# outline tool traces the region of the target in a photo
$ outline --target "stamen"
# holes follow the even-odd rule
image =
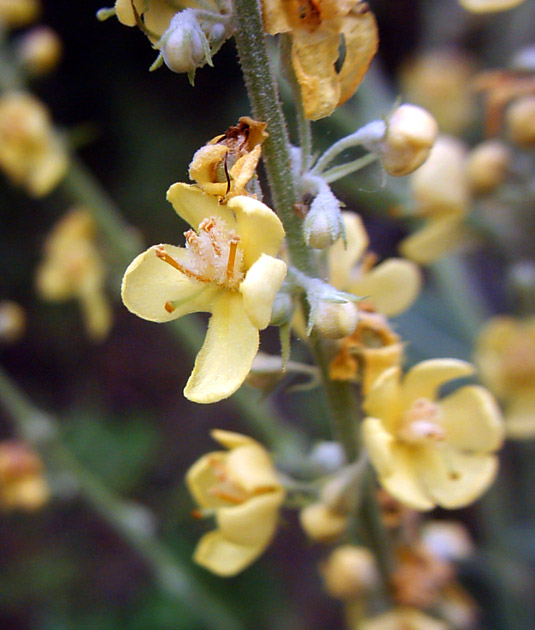
[[[234,276],[234,269],[236,258],[237,249],[238,243],[240,239],[238,235],[232,235],[229,241],[229,253],[227,265],[227,269],[226,273],[228,281],[232,281]]]
[[[197,280],[201,282],[210,282],[211,280],[200,275],[188,269],[182,265],[172,257],[160,246],[154,248],[156,256],[173,267],[174,268],[190,278]]]
[[[173,303],[169,301],[165,303],[164,308],[168,313],[173,313],[176,309],[176,307],[172,304]]]

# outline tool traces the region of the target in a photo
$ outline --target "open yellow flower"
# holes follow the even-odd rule
[[[56,225],[45,244],[45,257],[37,270],[36,279],[37,290],[43,299],[54,302],[74,299],[78,300],[83,311],[88,333],[91,338],[98,341],[106,337],[112,324],[112,316],[110,307],[104,291],[105,279],[105,269],[96,245],[96,226],[89,212],[84,209],[73,209]]]
[[[206,338],[184,392],[186,398],[199,403],[211,403],[228,397],[240,387],[249,372],[259,344],[259,331],[267,327],[271,318],[272,302],[286,275],[286,263],[275,258],[285,237],[282,225],[276,213],[253,197],[235,196],[225,205],[195,186],[177,183],[168,190],[167,197],[176,211],[193,229],[185,233],[187,244],[185,248],[168,245],[153,246],[136,258],[126,270],[122,286],[122,300],[129,310],[142,318],[156,322],[166,322],[193,312],[210,312],[211,317]]]
[[[388,316],[396,315],[409,308],[419,294],[421,283],[421,273],[415,263],[398,258],[392,258],[375,265],[376,260],[374,255],[366,254],[369,242],[367,233],[359,216],[350,212],[342,212],[347,242],[346,248],[341,239],[330,248],[328,253],[329,281],[336,288],[366,298],[376,311]]]
[[[204,456],[191,467],[186,476],[186,482],[191,493],[202,510],[215,514],[217,529],[203,536],[195,550],[194,561],[220,576],[229,577],[242,571],[259,557],[271,542],[277,526],[279,510],[285,498],[285,492],[280,483],[268,453],[258,442],[241,434],[215,429],[210,435],[228,450],[212,452]]]
[[[507,436],[514,439],[531,439],[535,437],[535,316],[523,320],[501,315],[490,320],[481,333],[476,346],[476,362],[480,370],[482,380],[498,398],[502,400],[505,406],[504,413],[505,425]]]
[[[41,102],[29,94],[18,92],[9,92],[0,97],[0,167],[14,184],[24,187],[31,196],[40,197],[50,192],[59,182],[65,173],[68,164],[66,152],[54,133],[47,109]]]
[[[361,82],[377,50],[378,36],[376,20],[367,3],[359,0],[304,0],[262,0],[265,29],[270,34],[291,32],[292,40],[291,58],[294,70],[301,89],[306,118],[315,120],[328,116],[351,97]],[[345,53],[339,73],[335,68],[340,56],[340,41],[342,37],[345,45]]]
[[[398,367],[389,368],[375,382],[365,399],[364,406],[367,416],[362,425],[363,439],[382,486],[395,498],[416,510],[428,510],[437,505],[450,509],[462,507],[476,500],[492,484],[499,463],[493,453],[502,444],[503,428],[499,411],[493,398],[487,390],[478,386],[465,386],[437,401],[438,390],[445,382],[473,374],[474,368],[469,364],[455,359],[438,359],[423,362],[413,367],[400,383],[401,371]]]

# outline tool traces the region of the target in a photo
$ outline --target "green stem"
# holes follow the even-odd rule
[[[332,183],[348,175],[358,171],[364,168],[378,159],[377,154],[370,153],[352,161],[327,170],[322,174],[322,178],[328,183]]]
[[[129,543],[151,568],[162,589],[189,610],[202,622],[211,627],[224,628],[228,630],[243,630],[243,625],[208,591],[189,573],[188,567],[175,557],[153,533],[151,523],[151,513],[144,507],[125,501],[111,492],[89,471],[85,469],[63,444],[60,437],[59,422],[52,416],[43,412],[35,407],[4,371],[0,367],[0,403],[12,418],[18,434],[41,454],[51,469],[58,468],[70,475],[76,482],[78,490],[95,511]]]

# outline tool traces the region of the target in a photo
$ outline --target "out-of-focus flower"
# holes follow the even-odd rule
[[[421,284],[421,275],[417,266],[412,262],[395,257],[375,265],[376,259],[373,254],[366,254],[369,241],[365,229],[359,216],[349,212],[342,212],[347,243],[345,247],[341,239],[330,248],[328,253],[329,281],[335,288],[366,298],[360,305],[371,304],[375,310],[389,316],[398,314],[409,308],[418,295]]]
[[[466,526],[459,522],[438,520],[433,520],[425,523],[422,528],[421,534],[422,544],[426,548],[436,557],[449,562],[458,562],[466,559],[474,553],[475,548]]]
[[[367,548],[350,545],[344,545],[336,548],[322,565],[321,570],[325,590],[333,597],[343,600],[350,600],[360,598],[379,584],[379,574],[374,556]]]
[[[23,34],[17,42],[17,54],[21,62],[27,71],[33,75],[40,76],[47,74],[56,68],[61,58],[62,52],[62,43],[57,33],[51,27],[40,25]]]
[[[166,322],[194,312],[208,312],[212,315],[204,344],[197,357],[194,368],[184,391],[186,398],[199,403],[215,402],[233,394],[241,385],[249,372],[259,344],[259,331],[269,326],[273,300],[286,275],[286,263],[275,258],[281,246],[284,235],[282,224],[274,212],[258,200],[243,196],[232,197],[226,204],[221,204],[217,197],[206,194],[198,186],[176,183],[168,190],[167,197],[178,214],[194,228],[185,233],[187,244],[185,248],[162,244],[150,248],[135,259],[126,270],[122,286],[122,299],[131,312],[149,321]]]
[[[5,28],[19,28],[35,22],[41,13],[41,4],[39,0],[0,0],[0,24]]]
[[[247,186],[256,173],[256,169],[261,155],[261,145],[268,136],[265,130],[266,123],[258,122],[249,117],[240,117],[238,125],[229,128],[225,133],[214,138],[196,152],[189,167],[189,175],[204,192],[226,200],[235,195],[248,195]]]
[[[22,186],[33,196],[38,197],[46,195],[57,185],[65,173],[67,166],[67,156],[63,147],[55,135],[52,128],[48,111],[41,102],[29,94],[16,92],[9,92],[0,97],[0,167],[14,184]]]
[[[201,514],[214,514],[217,525],[217,529],[203,536],[195,550],[194,561],[220,576],[229,577],[241,572],[262,554],[270,543],[275,533],[280,509],[285,497],[285,492],[280,483],[268,453],[258,442],[246,436],[222,430],[213,430],[210,435],[228,450],[212,452],[204,456],[191,467],[186,476],[186,482],[192,495],[200,507]]]
[[[505,121],[507,133],[511,141],[515,144],[522,147],[529,148],[535,147],[535,94],[529,96],[525,96],[516,100],[507,108]]]
[[[470,200],[468,182],[465,166],[466,150],[463,144],[455,138],[447,136],[439,136],[426,162],[411,175],[411,192],[416,206],[415,214],[425,219],[424,227],[402,241],[400,251],[404,256],[421,264],[432,262],[453,248],[462,240],[463,234],[462,221],[469,208]]]
[[[0,443],[0,509],[6,511],[18,509],[25,511],[33,511],[42,507],[49,499],[50,491],[47,483],[43,475],[43,465],[39,457],[24,443],[13,441],[5,441]]]
[[[487,13],[503,11],[511,9],[521,4],[525,0],[459,0],[459,4],[465,9],[475,13]]]
[[[265,29],[269,34],[290,33],[292,38],[291,60],[300,87],[307,119],[316,120],[330,115],[336,107],[347,101],[354,93],[364,76],[377,49],[378,35],[375,18],[367,3],[359,0],[330,0],[319,3],[309,0],[305,2],[274,0],[262,0]],[[335,69],[340,57],[340,39],[344,40],[345,52],[340,70]]]
[[[375,382],[365,398],[364,407],[368,415],[362,426],[364,443],[383,487],[396,498],[416,510],[430,510],[436,505],[451,509],[467,505],[476,500],[491,484],[497,471],[498,461],[493,452],[502,444],[503,429],[500,413],[494,400],[487,390],[478,386],[465,386],[437,401],[438,390],[445,382],[473,374],[474,368],[470,364],[452,359],[437,359],[423,362],[413,367],[400,383],[401,371],[398,367],[389,368]]]
[[[15,302],[5,300],[0,302],[0,341],[6,343],[13,343],[19,340],[24,333],[26,328],[26,315],[24,310],[20,305]]]
[[[510,149],[502,142],[498,140],[489,140],[481,143],[472,149],[468,155],[466,162],[466,170],[469,186],[472,192],[476,194],[482,194],[489,193],[497,187],[505,180],[512,157]]]
[[[501,315],[490,320],[482,330],[476,345],[475,360],[479,368],[482,380],[499,399],[503,401],[506,435],[513,439],[531,439],[535,437],[535,316],[523,320]]]
[[[414,608],[406,607],[400,607],[372,618],[363,619],[353,630],[451,630],[449,625],[444,622],[427,615]]]
[[[367,393],[373,383],[383,371],[390,367],[401,364],[403,353],[403,345],[399,336],[390,327],[387,320],[382,314],[369,312],[361,311],[356,329],[352,334],[342,340],[337,354],[331,362],[329,370],[331,379],[336,380],[361,382],[363,393]]]
[[[104,291],[105,277],[105,269],[96,245],[96,226],[89,212],[84,209],[73,209],[57,224],[45,243],[45,257],[37,271],[36,280],[37,290],[43,299],[54,302],[74,299],[78,300],[82,309],[88,334],[92,339],[99,341],[106,337],[110,329],[112,321],[111,310]]]
[[[412,59],[403,66],[400,75],[403,97],[408,101],[419,105],[429,111],[435,118],[442,133],[458,134],[464,130],[472,120],[475,109],[475,100],[473,92],[467,87],[474,71],[474,65],[470,57],[459,49],[433,49],[426,51]]]
[[[339,538],[347,529],[348,519],[346,514],[342,514],[332,509],[323,502],[317,502],[309,505],[300,511],[299,517],[301,525],[308,537],[317,542],[326,543],[332,542]]]

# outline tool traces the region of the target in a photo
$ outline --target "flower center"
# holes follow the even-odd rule
[[[230,478],[225,464],[214,457],[210,462],[215,477],[217,481],[209,490],[210,494],[218,498],[233,504],[241,504],[251,497],[250,495]]]
[[[211,217],[203,220],[200,224],[197,232],[191,229],[185,233],[187,256],[184,260],[179,261],[168,254],[162,246],[156,248],[156,255],[163,260],[185,275],[200,282],[207,283],[213,283],[231,290],[236,290],[245,275],[242,270],[243,258],[243,252],[238,245],[241,238],[233,231],[228,231],[220,218]]]
[[[419,398],[414,401],[411,406],[403,415],[400,428],[397,433],[398,438],[403,441],[412,444],[422,444],[432,442],[439,442],[444,440],[446,436],[446,432],[440,423],[441,413],[439,406],[427,398]]]

